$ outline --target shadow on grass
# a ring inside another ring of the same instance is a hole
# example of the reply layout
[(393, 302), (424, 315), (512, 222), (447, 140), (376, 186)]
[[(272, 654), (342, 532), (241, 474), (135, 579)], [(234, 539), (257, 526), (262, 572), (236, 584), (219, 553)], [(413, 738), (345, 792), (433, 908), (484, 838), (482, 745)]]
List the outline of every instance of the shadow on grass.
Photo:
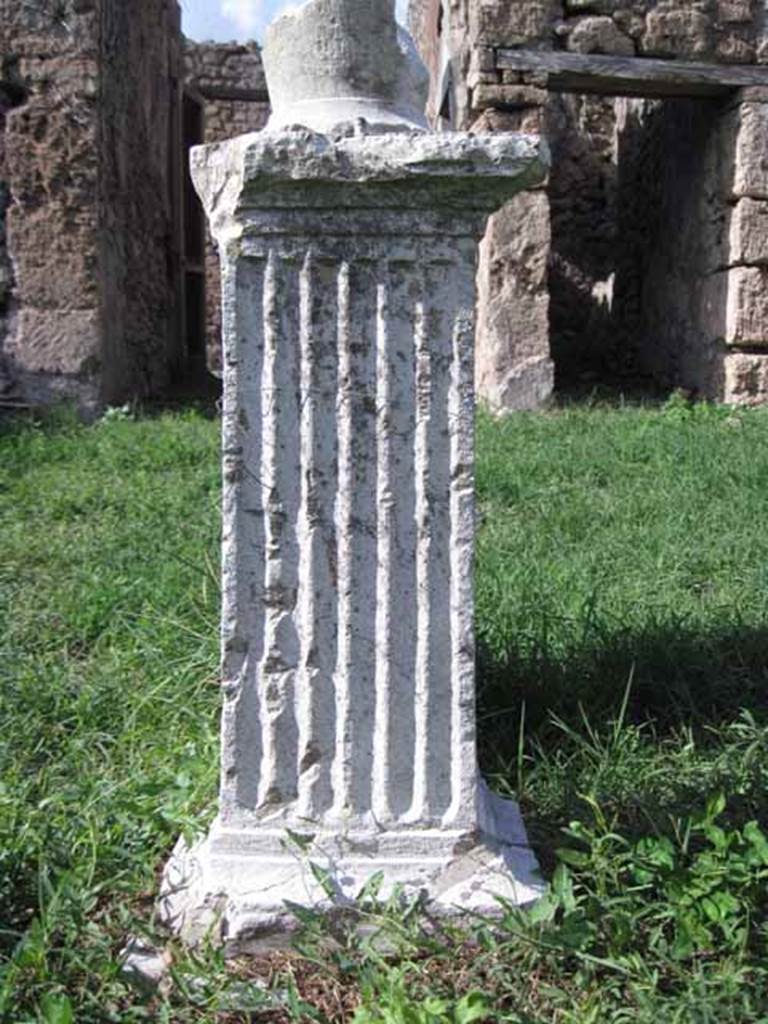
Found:
[(617, 716), (630, 678), (631, 686), (626, 719), (637, 724), (652, 722), (659, 737), (688, 726), (697, 734), (732, 720), (741, 708), (749, 710), (757, 719), (768, 721), (768, 628), (730, 626), (707, 631), (667, 626), (615, 633), (551, 655), (544, 651), (510, 649), (503, 659), (495, 659), (481, 645), (478, 662), (479, 715), (488, 736), (504, 747), (517, 742), (517, 727), (524, 703), (528, 731), (545, 734), (553, 713), (568, 722), (581, 718), (581, 708), (589, 719), (599, 724)]
[(728, 803), (727, 819), (742, 825), (750, 820), (768, 821), (768, 628), (731, 627), (707, 632), (668, 627), (618, 634), (562, 652), (557, 658), (511, 650), (502, 661), (481, 650), (478, 667), (479, 740), (482, 768), (502, 792), (515, 794), (523, 808), (531, 841), (546, 872), (555, 869), (554, 851), (562, 842), (562, 830), (570, 821), (592, 817), (584, 795), (592, 797), (626, 837), (669, 832), (674, 820), (686, 817), (715, 792), (725, 793)]
[(63, 401), (53, 405), (0, 406), (0, 437), (23, 433), (31, 429), (53, 435), (117, 415), (135, 419), (153, 419), (169, 413), (195, 412), (207, 419), (217, 418), (221, 414), (222, 381), (208, 371), (188, 374), (176, 380), (158, 395), (141, 399), (131, 399), (120, 405), (112, 406), (106, 405), (87, 414), (78, 410), (75, 402)]
[(574, 406), (590, 408), (623, 408), (630, 407), (661, 408), (677, 390), (663, 387), (651, 380), (638, 377), (613, 377), (586, 373), (558, 379), (554, 396), (554, 404), (556, 408), (570, 408)]
[(221, 379), (206, 370), (200, 370), (188, 374), (175, 382), (160, 395), (141, 403), (141, 411), (143, 415), (152, 415), (189, 410), (194, 410), (211, 419), (220, 413), (223, 387)]

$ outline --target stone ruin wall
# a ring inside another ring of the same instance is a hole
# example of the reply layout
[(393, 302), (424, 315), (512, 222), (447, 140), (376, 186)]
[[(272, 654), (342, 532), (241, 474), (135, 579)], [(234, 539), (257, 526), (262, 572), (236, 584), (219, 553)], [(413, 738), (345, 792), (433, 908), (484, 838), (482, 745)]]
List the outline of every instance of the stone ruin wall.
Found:
[(3, 55), (3, 92), (14, 96), (16, 105), (5, 107), (3, 185), (6, 205), (6, 273), (10, 279), (6, 295), (0, 354), (3, 370), (4, 394), (46, 403), (62, 393), (88, 405), (96, 399), (100, 356), (101, 302), (99, 275), (98, 152), (99, 13), (94, 3), (70, 4), (61, 10), (45, 0), (22, 5), (16, 0), (0, 0), (0, 51)]
[[(452, 57), (454, 125), (492, 131), (522, 130), (545, 131), (553, 149), (553, 168), (545, 191), (520, 196), (490, 224), (481, 262), (477, 363), (478, 392), (496, 409), (536, 407), (552, 392), (554, 360), (561, 383), (588, 384), (606, 374), (664, 386), (678, 385), (710, 397), (749, 402), (768, 398), (768, 364), (761, 348), (768, 337), (768, 306), (762, 266), (768, 259), (764, 185), (739, 183), (734, 156), (753, 172), (760, 161), (757, 136), (768, 142), (768, 107), (754, 89), (729, 104), (714, 100), (634, 100), (550, 94), (537, 76), (497, 68), (496, 47), (549, 50), (727, 63), (768, 63), (763, 0), (724, 0), (637, 2), (630, 0), (445, 0), (442, 19)], [(433, 63), (442, 43), (435, 39), (436, 2), (412, 0), (410, 27), (427, 59)], [(432, 117), (443, 99), (432, 93)], [(749, 252), (739, 239), (748, 233)]]
[(167, 253), (172, 220), (168, 126), (172, 101), (174, 36), (178, 36), (178, 10), (175, 0), (148, 0), (129, 7), (118, 0), (0, 0), (0, 89), (3, 99), (0, 187), (5, 208), (4, 249), (0, 251), (0, 273), (6, 281), (0, 313), (0, 398), (5, 403), (46, 404), (61, 397), (73, 400), (84, 410), (156, 390), (164, 384), (172, 355), (168, 311), (173, 309)]
[(7, 82), (0, 86), (0, 399), (11, 394), (13, 390), (13, 383), (4, 361), (2, 354), (12, 312), (13, 290), (13, 269), (7, 242), (7, 231), (6, 218), (10, 199), (8, 183), (8, 172), (6, 168), (6, 121), (9, 113), (23, 99), (23, 93)]
[[(270, 110), (258, 45), (185, 43), (176, 0), (145, 0), (134, 6), (119, 0), (0, 0), (0, 332), (0, 401), (3, 405), (46, 404), (59, 398), (73, 399), (83, 411), (158, 393), (190, 369), (184, 287), (185, 259), (183, 196), (188, 173), (181, 115), (186, 91), (203, 107), (204, 143), (263, 127)], [(207, 283), (205, 317), (208, 361), (215, 371), (221, 361), (218, 257), (209, 238), (204, 260)]]
[[(637, 234), (645, 232), (639, 301), (643, 309), (643, 338), (637, 347), (641, 366), (647, 369), (649, 360), (661, 369), (663, 384), (678, 383), (698, 393), (748, 405), (768, 401), (768, 90), (748, 89), (717, 107), (715, 118), (706, 104), (682, 101), (635, 107), (624, 136), (629, 167), (635, 158), (644, 176), (635, 179), (638, 204), (631, 222)], [(639, 196), (647, 199), (639, 209)]]
[[(768, 395), (768, 210), (765, 177), (768, 145), (768, 95), (751, 89), (729, 104), (711, 100), (645, 101), (549, 95), (540, 79), (496, 67), (497, 46), (768, 64), (761, 0), (697, 0), (693, 3), (616, 0), (412, 0), (411, 25), (438, 87), (447, 53), (451, 53), (453, 122), (479, 131), (544, 130), (552, 143), (555, 163), (547, 187), (518, 196), (490, 225), (481, 260), (477, 374), (479, 391), (496, 409), (538, 407), (552, 392), (554, 373), (588, 382), (607, 368), (720, 397), (759, 402)], [(185, 43), (182, 59), (177, 4), (171, 0), (147, 0), (129, 10), (120, 0), (0, 0), (0, 370), (0, 401), (47, 402), (64, 395), (87, 407), (159, 391), (187, 356), (183, 322), (183, 216), (179, 208), (185, 164), (179, 112), (183, 89), (202, 104), (205, 143), (263, 127), (269, 108), (258, 46)], [(221, 360), (218, 258), (208, 238), (203, 270), (206, 281), (205, 332), (209, 366), (217, 371)], [(447, 114), (440, 97), (432, 94), (432, 115)]]
[(180, 273), (180, 101), (183, 73), (179, 8), (174, 0), (145, 0), (127, 5), (124, 0), (102, 0), (101, 105), (101, 256), (105, 318), (102, 351), (102, 395), (111, 403), (153, 395), (164, 389), (184, 361), (183, 340), (180, 334), (181, 280)]
[[(260, 47), (254, 42), (243, 44), (198, 43), (185, 40), (186, 85), (190, 95), (198, 97), (203, 109), (203, 143), (213, 143), (223, 141), (243, 133), (260, 130), (266, 123), (270, 112), (266, 82), (262, 64)], [(205, 262), (205, 320), (206, 358), (208, 369), (218, 375), (221, 371), (222, 343), (219, 255), (206, 223)]]

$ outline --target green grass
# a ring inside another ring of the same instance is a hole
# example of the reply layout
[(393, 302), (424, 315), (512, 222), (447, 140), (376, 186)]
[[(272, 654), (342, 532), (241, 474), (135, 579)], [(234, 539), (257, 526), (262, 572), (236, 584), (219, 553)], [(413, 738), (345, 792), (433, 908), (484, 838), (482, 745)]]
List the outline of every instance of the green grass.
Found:
[[(762, 411), (743, 413), (673, 400), (660, 409), (574, 408), (546, 416), (515, 416), (500, 424), (480, 418), (478, 445), (478, 496), (483, 525), (478, 540), (477, 588), (481, 713), (485, 725), (484, 768), (518, 789), (534, 818), (533, 833), (545, 824), (557, 829), (574, 807), (583, 758), (569, 764), (569, 739), (551, 717), (560, 716), (584, 733), (579, 704), (598, 728), (617, 713), (626, 686), (631, 680), (624, 749), (601, 780), (601, 798), (616, 794), (625, 824), (652, 805), (660, 814), (685, 809), (706, 785), (712, 753), (718, 779), (741, 769), (729, 764), (730, 740), (722, 756), (713, 754), (743, 707), (761, 725), (768, 720), (768, 538), (761, 524), (768, 505), (768, 415)], [(535, 770), (527, 780), (510, 758), (524, 708), (527, 737), (536, 749)], [(748, 793), (764, 815), (762, 775)]]
[[(517, 415), (500, 424), (480, 416), (478, 438), (479, 533), (477, 575), (481, 748), (485, 770), (498, 790), (521, 798), (534, 844), (553, 883), (552, 896), (531, 915), (509, 911), (500, 927), (425, 934), (423, 914), (369, 903), (359, 911), (386, 939), (387, 956), (355, 926), (309, 918), (299, 952), (254, 965), (226, 964), (214, 949), (189, 955), (175, 946), (174, 986), (151, 999), (131, 991), (118, 977), (118, 951), (128, 933), (157, 934), (151, 913), (158, 868), (179, 831), (200, 827), (212, 810), (217, 771), (218, 424), (193, 413), (134, 420), (116, 415), (88, 428), (67, 417), (0, 427), (0, 1020), (34, 1022), (322, 1020), (360, 1024), (464, 1024), (492, 1018), (516, 1023), (768, 1021), (766, 905), (768, 800), (768, 530), (768, 411), (735, 412), (673, 400), (660, 408), (572, 408), (545, 415)], [(284, 996), (276, 1003), (252, 982), (262, 976)], [(266, 1016), (230, 1009), (236, 1001), (259, 1005)]]
[(86, 428), (67, 421), (5, 431), (0, 437), (0, 762), (3, 768), (0, 795), (0, 949), (10, 958), (0, 985), (0, 1003), (9, 1021), (35, 1020), (40, 999), (52, 990), (66, 989), (77, 1011), (76, 1021), (122, 1019), (106, 1009), (120, 1004), (124, 987), (115, 984), (117, 949), (140, 894), (155, 890), (155, 867), (192, 809), (198, 810), (211, 798), (215, 784), (216, 566), (218, 481), (216, 425), (188, 415), (140, 422), (113, 422)]

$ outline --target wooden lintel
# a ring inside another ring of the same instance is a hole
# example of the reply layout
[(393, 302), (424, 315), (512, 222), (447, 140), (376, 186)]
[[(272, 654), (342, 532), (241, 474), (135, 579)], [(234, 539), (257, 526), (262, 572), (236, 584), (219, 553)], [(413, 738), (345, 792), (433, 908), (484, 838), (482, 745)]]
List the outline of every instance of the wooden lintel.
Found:
[(204, 99), (228, 101), (238, 101), (260, 103), (269, 103), (269, 96), (266, 89), (252, 89), (222, 86), (214, 86), (198, 84), (196, 88), (199, 93)]
[(496, 52), (496, 65), (498, 69), (540, 74), (546, 76), (547, 88), (554, 92), (589, 93), (613, 96), (629, 96), (655, 98), (713, 98), (727, 96), (737, 88), (768, 87), (768, 67), (705, 64), (643, 58), (576, 54), (557, 51), (535, 51), (500, 48)]

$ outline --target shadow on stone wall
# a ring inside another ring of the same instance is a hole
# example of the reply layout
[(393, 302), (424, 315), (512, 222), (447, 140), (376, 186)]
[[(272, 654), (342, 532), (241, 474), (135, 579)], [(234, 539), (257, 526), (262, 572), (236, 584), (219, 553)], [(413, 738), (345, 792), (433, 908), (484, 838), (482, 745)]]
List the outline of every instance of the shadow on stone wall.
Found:
[(550, 103), (548, 132), (553, 141), (553, 168), (549, 188), (552, 216), (552, 244), (549, 271), (551, 344), (560, 395), (580, 394), (596, 385), (645, 395), (681, 387), (704, 397), (718, 397), (722, 389), (722, 339), (725, 328), (725, 295), (719, 292), (716, 270), (728, 264), (727, 200), (732, 174), (732, 153), (722, 128), (723, 104), (712, 100), (630, 100), (564, 96)]
[(723, 103), (711, 100), (668, 100), (664, 102), (625, 103), (618, 134), (620, 263), (617, 268), (615, 305), (617, 333), (626, 338), (639, 376), (664, 388), (682, 387), (701, 397), (719, 398), (722, 391), (722, 340), (725, 334), (726, 295), (716, 270), (728, 264), (728, 202), (733, 172), (733, 150), (722, 130)]
[(7, 113), (11, 110), (22, 105), (26, 99), (26, 91), (16, 79), (13, 62), (7, 58), (2, 61), (0, 69), (0, 404), (16, 406), (19, 400), (14, 398), (15, 382), (3, 354), (4, 344), (13, 310), (13, 268), (8, 249), (6, 217), (11, 198), (6, 172), (5, 134)]
[(615, 274), (618, 237), (616, 167), (613, 156), (615, 117), (612, 100), (599, 97), (551, 96), (547, 106), (546, 131), (552, 142), (552, 168), (548, 189), (550, 203), (552, 239), (549, 265), (550, 321), (551, 352), (555, 362), (558, 391), (571, 391), (589, 383), (616, 375), (620, 346), (613, 330), (611, 291)]

